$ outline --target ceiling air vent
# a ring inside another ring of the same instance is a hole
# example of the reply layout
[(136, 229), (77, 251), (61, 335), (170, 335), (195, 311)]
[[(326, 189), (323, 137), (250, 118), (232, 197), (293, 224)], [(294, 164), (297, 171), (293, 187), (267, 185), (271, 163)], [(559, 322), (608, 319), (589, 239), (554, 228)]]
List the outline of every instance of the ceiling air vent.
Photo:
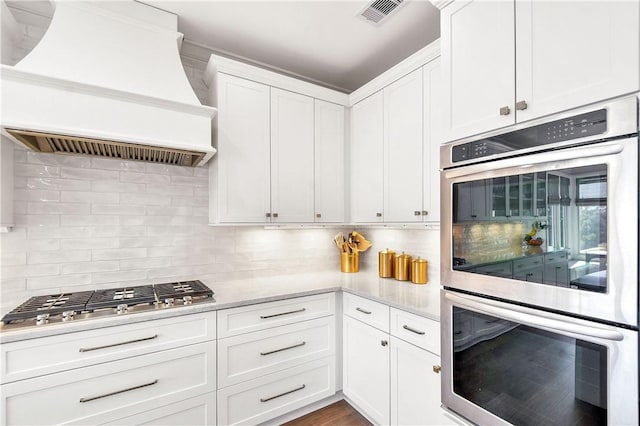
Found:
[(402, 4), (403, 0), (374, 0), (364, 9), (363, 9), (359, 15), (361, 17), (372, 23), (376, 24), (380, 23), (383, 19), (391, 14), (398, 9), (398, 7)]

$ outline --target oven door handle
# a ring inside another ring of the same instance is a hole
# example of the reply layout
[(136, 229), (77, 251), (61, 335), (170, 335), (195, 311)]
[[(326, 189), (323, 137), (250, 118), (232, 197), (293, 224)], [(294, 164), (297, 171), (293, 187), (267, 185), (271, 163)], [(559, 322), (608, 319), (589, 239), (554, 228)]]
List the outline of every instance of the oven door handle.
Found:
[(447, 293), (445, 297), (457, 306), (466, 307), (478, 312), (493, 316), (497, 316), (504, 319), (537, 328), (542, 328), (561, 333), (570, 333), (584, 336), (591, 339), (596, 338), (614, 341), (622, 341), (624, 337), (620, 332), (596, 327), (563, 322), (550, 318), (512, 310), (493, 305), (489, 301), (481, 303), (463, 296)]
[[(584, 146), (533, 154), (524, 157), (510, 158), (499, 160), (491, 164), (491, 170), (509, 169), (515, 167), (523, 168), (523, 161), (529, 166), (579, 158), (599, 157), (619, 154), (624, 151), (624, 145), (617, 143), (605, 144)], [(487, 164), (480, 164), (476, 165), (470, 165), (450, 170), (444, 171), (444, 178), (449, 179), (456, 178), (476, 174), (487, 170)]]

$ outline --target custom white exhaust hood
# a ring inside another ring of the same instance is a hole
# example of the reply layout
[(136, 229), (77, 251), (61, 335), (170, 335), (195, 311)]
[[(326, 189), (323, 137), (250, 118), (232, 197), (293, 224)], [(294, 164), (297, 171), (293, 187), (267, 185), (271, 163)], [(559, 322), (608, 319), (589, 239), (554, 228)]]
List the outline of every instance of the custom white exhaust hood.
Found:
[(36, 151), (58, 153), (91, 155), (190, 166), (202, 165), (216, 153), (211, 144), (212, 119), (216, 112), (215, 108), (201, 105), (186, 77), (179, 55), (182, 34), (177, 32), (177, 16), (137, 2), (71, 2), (61, 1), (54, 4), (56, 8), (49, 28), (40, 42), (23, 60), (13, 67), (3, 65), (0, 69), (2, 96), (1, 126), (3, 135)]

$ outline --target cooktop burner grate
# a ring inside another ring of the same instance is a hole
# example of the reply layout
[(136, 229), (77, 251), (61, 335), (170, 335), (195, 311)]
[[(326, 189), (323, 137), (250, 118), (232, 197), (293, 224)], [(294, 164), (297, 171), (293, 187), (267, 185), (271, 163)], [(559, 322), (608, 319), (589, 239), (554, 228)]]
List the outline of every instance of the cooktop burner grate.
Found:
[(102, 290), (96, 290), (86, 305), (87, 310), (91, 310), (110, 307), (114, 308), (121, 304), (133, 305), (142, 304), (151, 304), (156, 302), (153, 286), (147, 284), (146, 286), (130, 287)]
[(154, 286), (159, 299), (163, 300), (166, 298), (181, 298), (185, 296), (200, 297), (200, 296), (211, 297), (214, 292), (210, 289), (199, 280), (194, 280), (192, 281), (187, 281), (170, 283), (158, 284)]
[(66, 293), (56, 295), (36, 296), (29, 299), (25, 302), (17, 307), (7, 314), (2, 319), (5, 323), (11, 321), (32, 318), (40, 314), (48, 314), (52, 315), (59, 314), (66, 311), (71, 311), (80, 312), (85, 309), (85, 305), (94, 292), (92, 291), (84, 291), (86, 292)]

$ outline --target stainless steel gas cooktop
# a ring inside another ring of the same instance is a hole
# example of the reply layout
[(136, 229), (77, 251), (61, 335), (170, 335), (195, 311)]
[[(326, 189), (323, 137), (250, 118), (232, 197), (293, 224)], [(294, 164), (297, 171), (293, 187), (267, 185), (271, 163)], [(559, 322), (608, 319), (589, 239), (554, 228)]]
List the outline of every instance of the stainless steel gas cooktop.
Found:
[(194, 280), (141, 286), (118, 288), (104, 290), (88, 291), (33, 297), (6, 314), (2, 319), (3, 324), (0, 330), (5, 331), (27, 327), (105, 317), (115, 315), (123, 315), (154, 310), (170, 309), (208, 302), (215, 302), (213, 291), (199, 280)]

